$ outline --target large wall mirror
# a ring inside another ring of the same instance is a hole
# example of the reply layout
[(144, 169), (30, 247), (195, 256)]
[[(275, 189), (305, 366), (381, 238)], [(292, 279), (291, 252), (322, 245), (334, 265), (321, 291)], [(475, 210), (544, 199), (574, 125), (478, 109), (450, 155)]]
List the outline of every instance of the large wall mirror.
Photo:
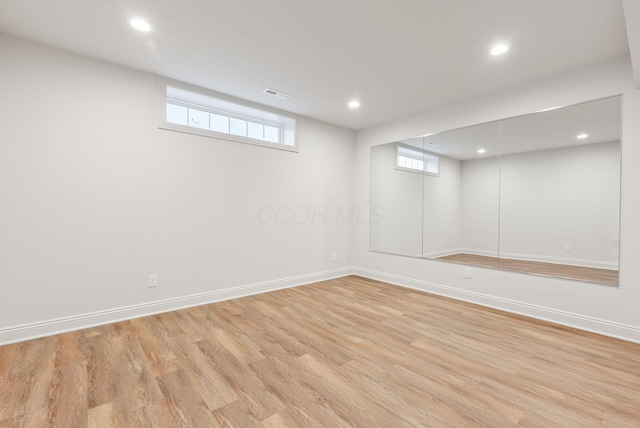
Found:
[(370, 247), (371, 251), (565, 278), (609, 285), (618, 285), (619, 250), (621, 97), (617, 96), (580, 104), (376, 146), (371, 148), (371, 206), (376, 215), (370, 221)]

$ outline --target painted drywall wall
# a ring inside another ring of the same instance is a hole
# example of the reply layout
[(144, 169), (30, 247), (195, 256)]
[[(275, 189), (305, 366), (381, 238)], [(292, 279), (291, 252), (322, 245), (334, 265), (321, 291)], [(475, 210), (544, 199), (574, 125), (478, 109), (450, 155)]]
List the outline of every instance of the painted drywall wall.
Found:
[[(353, 265), (355, 272), (459, 298), (640, 341), (639, 284), (634, 266), (640, 254), (640, 203), (633, 195), (640, 176), (634, 160), (640, 158), (640, 95), (633, 88), (628, 58), (617, 59), (501, 92), (463, 101), (359, 132), (354, 156), (351, 132), (303, 118), (299, 122), (301, 153), (295, 154), (157, 129), (156, 77), (5, 36), (0, 34), (0, 93), (4, 94), (0, 110), (0, 333), (17, 325), (42, 322), (55, 331), (61, 318), (112, 310), (100, 320), (108, 323), (119, 308), (149, 305), (155, 302), (232, 289), (259, 282), (270, 288), (282, 278), (311, 278), (310, 273), (331, 272)], [(459, 265), (369, 252), (369, 150), (373, 145), (603, 97), (623, 93), (621, 241), (621, 277), (620, 288), (475, 268), (471, 280), (464, 279)], [(147, 274), (160, 274), (158, 288), (147, 289)], [(17, 339), (32, 334), (15, 328)], [(337, 251), (338, 262), (329, 261), (332, 252)], [(163, 309), (175, 308), (172, 300)], [(85, 319), (77, 316), (79, 327)]]
[[(159, 129), (157, 77), (0, 34), (0, 94), (0, 329), (159, 301), (271, 281), (345, 269), (347, 265), (348, 210), (354, 149), (353, 132), (302, 117), (298, 118), (299, 154)], [(147, 288), (147, 275), (159, 274), (158, 288)], [(335, 251), (338, 261), (330, 259)]]
[(640, 297), (640, 283), (635, 266), (640, 255), (640, 200), (634, 196), (640, 177), (640, 169), (635, 167), (636, 159), (640, 158), (640, 93), (634, 89), (629, 57), (622, 57), (537, 81), (507, 90), (457, 102), (402, 119), (359, 131), (356, 135), (356, 146), (354, 204), (366, 207), (369, 203), (370, 147), (393, 141), (534, 112), (561, 105), (568, 105), (623, 93), (623, 107), (621, 195), (620, 286), (616, 287), (481, 268), (472, 268), (472, 279), (465, 279), (462, 266), (456, 264), (399, 257), (368, 252), (368, 224), (355, 224), (351, 231), (350, 259), (357, 273), (411, 286), (433, 292), (625, 338), (640, 341), (640, 312), (637, 307)]

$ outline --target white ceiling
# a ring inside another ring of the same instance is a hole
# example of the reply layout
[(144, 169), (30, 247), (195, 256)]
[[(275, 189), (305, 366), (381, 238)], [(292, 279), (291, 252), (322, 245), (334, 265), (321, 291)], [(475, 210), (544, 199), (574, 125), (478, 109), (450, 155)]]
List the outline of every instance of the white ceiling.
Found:
[(632, 67), (633, 67), (636, 89), (640, 89), (640, 1), (636, 0), (623, 0), (625, 18), (629, 45), (631, 53)]
[[(605, 142), (620, 141), (621, 127), (621, 101), (619, 96), (609, 98), (542, 112), (453, 130), (427, 136), (423, 138), (415, 138), (402, 141), (402, 143), (459, 160), (466, 160), (507, 155), (511, 154), (568, 147)], [(583, 133), (589, 136), (584, 139), (577, 139), (576, 136)], [(480, 155), (477, 150), (482, 148), (487, 151)]]
[[(409, 0), (397, 1), (345, 0), (54, 0), (1, 0), (0, 5), (0, 32), (33, 40), (74, 52), (187, 82), (352, 129), (359, 129), (405, 116), (458, 99), (466, 98), (629, 53), (622, 0), (547, 0), (525, 1), (503, 0)], [(138, 33), (127, 24), (132, 16), (146, 18), (154, 29), (148, 33)], [(500, 40), (509, 43), (512, 49), (502, 57), (490, 57), (487, 49)], [(261, 93), (267, 86), (293, 95), (290, 100), (281, 100)], [(357, 97), (363, 104), (357, 112), (347, 109), (346, 102)]]

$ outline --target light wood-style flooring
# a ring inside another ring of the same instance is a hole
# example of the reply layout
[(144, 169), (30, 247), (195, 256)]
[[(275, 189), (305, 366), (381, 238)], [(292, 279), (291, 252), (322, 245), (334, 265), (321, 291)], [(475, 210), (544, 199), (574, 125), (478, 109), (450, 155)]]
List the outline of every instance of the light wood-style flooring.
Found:
[(607, 285), (618, 285), (619, 277), (619, 272), (615, 270), (586, 267), (552, 263), (502, 258), (461, 253), (436, 258), (440, 260), (476, 266), (495, 268), (519, 272), (559, 277), (569, 279), (592, 282)]
[(640, 345), (565, 328), (354, 276), (183, 310), (0, 347), (0, 427), (331, 427), (640, 427)]

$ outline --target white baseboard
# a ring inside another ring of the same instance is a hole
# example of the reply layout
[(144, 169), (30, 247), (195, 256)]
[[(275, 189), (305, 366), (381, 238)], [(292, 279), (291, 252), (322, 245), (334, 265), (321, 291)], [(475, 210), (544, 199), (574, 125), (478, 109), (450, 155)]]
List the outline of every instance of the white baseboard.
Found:
[(640, 328), (628, 325), (585, 316), (563, 311), (492, 296), (480, 293), (415, 279), (358, 267), (352, 267), (351, 272), (352, 274), (401, 286), (476, 304), (541, 320), (624, 340), (640, 344)]
[(476, 255), (491, 257), (499, 257), (500, 255), (498, 251), (488, 250), (477, 249), (467, 248), (460, 248), (456, 250), (459, 253), (469, 254)]
[(513, 253), (481, 250), (466, 248), (461, 248), (456, 251), (460, 253), (503, 258), (506, 259), (541, 262), (595, 268), (617, 270), (619, 266), (617, 262), (581, 259), (565, 257), (530, 254)]
[(210, 303), (288, 288), (325, 280), (342, 277), (352, 274), (480, 305), (550, 322), (633, 342), (640, 343), (640, 328), (627, 325), (520, 302), (424, 281), (358, 267), (352, 267), (321, 272), (191, 295), (141, 304), (20, 325), (0, 329), (0, 346), (8, 344), (96, 326)]
[(594, 268), (616, 270), (618, 269), (618, 263), (616, 262), (593, 260), (578, 259), (574, 258), (553, 256), (538, 255), (511, 253), (506, 253), (502, 252), (500, 257), (507, 259), (511, 259), (559, 264)]
[(425, 258), (429, 259), (443, 257), (457, 254), (460, 252), (459, 249), (444, 249), (446, 250), (431, 251), (433, 252), (423, 253), (421, 258)]
[(350, 274), (350, 268), (342, 268), (333, 270), (303, 275), (207, 292), (140, 304), (55, 319), (4, 328), (0, 328), (0, 346), (8, 344), (62, 333), (141, 317), (210, 303), (288, 288), (325, 280), (346, 276)]

